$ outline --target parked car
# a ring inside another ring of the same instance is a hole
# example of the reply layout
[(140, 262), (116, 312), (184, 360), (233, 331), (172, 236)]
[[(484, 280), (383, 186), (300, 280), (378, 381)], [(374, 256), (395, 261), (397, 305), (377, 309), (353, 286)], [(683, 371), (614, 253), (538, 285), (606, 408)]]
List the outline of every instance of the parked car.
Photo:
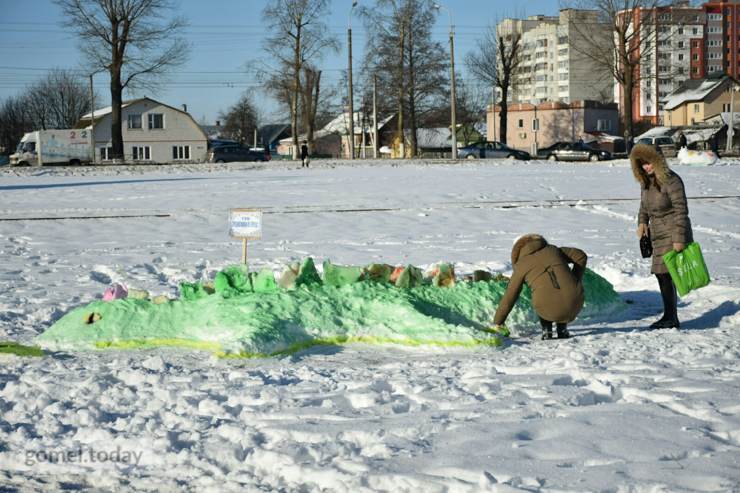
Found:
[(586, 160), (593, 161), (608, 160), (612, 158), (610, 152), (592, 147), (582, 142), (576, 142), (572, 143), (558, 143), (550, 148), (542, 149), (537, 156), (550, 160), (565, 161), (581, 161)]
[(249, 149), (240, 145), (222, 145), (210, 149), (208, 153), (208, 162), (215, 163), (235, 162), (256, 161), (269, 161), (271, 157), (269, 153), (262, 150), (257, 150)]
[(532, 157), (527, 152), (511, 148), (499, 142), (484, 141), (471, 144), (467, 146), (458, 149), (458, 158), (474, 159), (481, 158), (503, 158), (524, 160), (528, 160)]
[(561, 141), (560, 142), (556, 142), (550, 146), (538, 149), (536, 156), (540, 159), (548, 159), (550, 155), (552, 155), (553, 151), (560, 149), (568, 145), (570, 143)]
[(645, 144), (654, 146), (657, 150), (666, 156), (675, 157), (677, 154), (676, 144), (671, 137), (663, 136), (659, 137), (649, 137), (641, 138), (635, 143)]

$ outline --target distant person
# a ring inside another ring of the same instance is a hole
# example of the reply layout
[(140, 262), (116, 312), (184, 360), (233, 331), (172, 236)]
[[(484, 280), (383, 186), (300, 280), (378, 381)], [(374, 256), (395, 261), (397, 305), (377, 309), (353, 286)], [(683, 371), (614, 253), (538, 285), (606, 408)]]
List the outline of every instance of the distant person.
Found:
[(716, 132), (710, 139), (710, 143), (712, 152), (719, 158), (720, 157), (719, 152), (719, 132)]
[(302, 167), (306, 167), (307, 169), (309, 166), (309, 160), (310, 162), (308, 150), (307, 141), (303, 140), (301, 147), (300, 158), (301, 156)]
[(653, 146), (637, 143), (630, 155), (632, 171), (641, 188), (641, 197), (638, 218), (637, 235), (639, 239), (648, 234), (653, 249), (651, 271), (657, 278), (664, 308), (664, 315), (653, 324), (649, 328), (679, 328), (680, 324), (677, 315), (677, 297), (675, 285), (663, 260), (663, 255), (673, 250), (680, 253), (687, 244), (693, 241), (692, 227), (689, 217), (684, 185), (680, 177), (669, 169), (665, 157), (656, 151)]
[(681, 133), (679, 139), (679, 150), (682, 148), (687, 148), (687, 139), (684, 133)]
[[(555, 322), (558, 338), (569, 338), (567, 324), (575, 319), (584, 304), (584, 293), (582, 281), (587, 262), (587, 254), (578, 248), (566, 247), (559, 248), (550, 244), (539, 234), (529, 234), (519, 238), (514, 244), (511, 254), (513, 272), (506, 291), (499, 304), (494, 317), (494, 325), (499, 326), (503, 325), (517, 300), (524, 284), (528, 285), (531, 291), (532, 305), (539, 318), (542, 329), (542, 339), (553, 339), (552, 329)], [(573, 264), (572, 270), (568, 264)]]

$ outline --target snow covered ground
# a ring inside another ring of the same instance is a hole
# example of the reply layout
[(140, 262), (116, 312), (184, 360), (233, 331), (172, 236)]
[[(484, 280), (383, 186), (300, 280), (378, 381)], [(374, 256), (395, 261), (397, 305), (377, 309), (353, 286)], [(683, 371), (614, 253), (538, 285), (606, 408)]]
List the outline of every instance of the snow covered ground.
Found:
[(701, 244), (714, 283), (679, 300), (680, 330), (647, 330), (660, 311), (657, 283), (639, 253), (634, 231), (639, 192), (626, 160), (603, 163), (487, 162), (314, 162), (308, 171), (291, 164), (98, 168), (3, 169), (0, 173), (0, 338), (29, 343), (71, 308), (95, 300), (112, 281), (175, 296), (179, 281), (207, 279), (240, 257), (241, 245), (227, 236), (227, 209), (253, 206), (264, 210), (263, 240), (249, 243), (250, 267), (280, 270), (287, 262), (308, 256), (341, 264), (380, 262), (425, 266), (440, 261), (454, 262), (458, 276), (481, 268), (508, 273), (511, 242), (522, 233), (539, 232), (555, 244), (581, 247), (589, 253), (589, 267), (612, 282), (630, 308), (615, 317), (571, 325), (572, 340), (542, 342), (536, 336), (537, 328), (518, 332), (508, 347), (469, 350), (358, 345), (316, 348), (279, 359), (222, 360), (205, 353), (170, 349), (49, 354), (42, 358), (0, 357), (0, 488), (30, 490), (96, 488), (100, 490), (199, 491), (740, 491), (740, 227), (740, 161), (723, 161), (712, 167), (673, 166), (686, 184), (695, 237)]

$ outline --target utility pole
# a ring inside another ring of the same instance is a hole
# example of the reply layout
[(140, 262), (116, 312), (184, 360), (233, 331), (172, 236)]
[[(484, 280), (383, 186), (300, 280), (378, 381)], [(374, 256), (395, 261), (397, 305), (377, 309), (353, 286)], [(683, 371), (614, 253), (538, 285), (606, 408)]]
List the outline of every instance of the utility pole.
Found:
[(92, 73), (89, 77), (90, 97), (91, 119), (90, 142), (90, 151), (91, 153), (90, 164), (93, 165), (95, 164), (95, 150), (94, 127), (94, 99), (93, 76), (96, 73)]
[(734, 132), (734, 95), (737, 88), (736, 88), (734, 80), (731, 80), (730, 85), (731, 94), (730, 101), (730, 107), (728, 127), (726, 135), (726, 153), (731, 153), (733, 148)]
[(453, 160), (457, 159), (457, 148), (456, 125), (456, 84), (455, 77), (454, 54), (454, 26), (452, 22), (451, 12), (450, 14), (450, 43), (451, 65), (451, 126), (452, 148), (451, 157)]
[(353, 87), (352, 64), (352, 38), (351, 25), (352, 11), (357, 4), (357, 0), (354, 0), (349, 14), (348, 25), (348, 88), (349, 130), (348, 128), (349, 136), (349, 159), (354, 160), (354, 125), (353, 102)]
[(378, 150), (379, 146), (378, 139), (377, 109), (377, 75), (374, 74), (373, 77), (373, 155), (374, 159), (378, 159)]
[(451, 159), (457, 159), (457, 148), (456, 125), (456, 86), (455, 79), (454, 56), (454, 25), (452, 19), (452, 14), (449, 9), (438, 3), (434, 3), (433, 8), (440, 10), (446, 10), (449, 16), (450, 26), (449, 38), (450, 46), (450, 57), (451, 79), (451, 153)]

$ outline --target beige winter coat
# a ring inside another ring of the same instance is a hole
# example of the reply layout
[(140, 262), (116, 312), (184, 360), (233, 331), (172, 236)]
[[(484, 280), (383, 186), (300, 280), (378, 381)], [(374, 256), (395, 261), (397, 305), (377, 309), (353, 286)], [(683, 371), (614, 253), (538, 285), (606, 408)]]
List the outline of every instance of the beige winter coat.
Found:
[[(560, 248), (550, 244), (540, 235), (530, 234), (522, 237), (515, 243), (512, 252), (513, 273), (506, 291), (500, 302), (494, 317), (494, 323), (498, 325), (503, 324), (518, 298), (525, 282), (532, 292), (533, 308), (539, 317), (552, 322), (568, 323), (575, 319), (583, 306), (584, 296), (582, 281), (587, 261), (587, 255), (581, 249), (564, 247)], [(574, 264), (572, 271), (568, 263)]]
[[(669, 272), (662, 259), (664, 254), (672, 250), (674, 242), (686, 245), (694, 240), (688, 212), (687, 201), (683, 182), (677, 174), (670, 170), (663, 155), (657, 152), (653, 146), (638, 143), (633, 149), (630, 156), (633, 174), (641, 187), (641, 199), (638, 217), (638, 224), (648, 224), (653, 251), (651, 273), (662, 274)], [(654, 175), (648, 176), (642, 168), (643, 161), (653, 164)]]

